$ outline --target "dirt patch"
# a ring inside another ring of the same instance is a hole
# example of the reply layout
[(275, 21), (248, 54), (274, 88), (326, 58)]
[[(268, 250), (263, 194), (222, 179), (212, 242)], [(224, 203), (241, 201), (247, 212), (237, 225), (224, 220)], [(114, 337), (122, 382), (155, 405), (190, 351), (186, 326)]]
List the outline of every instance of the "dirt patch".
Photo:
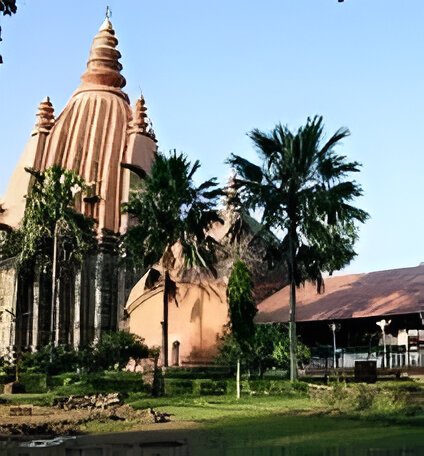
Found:
[(138, 425), (154, 423), (154, 418), (149, 410), (135, 410), (131, 407), (127, 405), (120, 405), (103, 409), (83, 409), (63, 410), (56, 407), (42, 407), (34, 406), (32, 410), (32, 415), (28, 416), (10, 416), (10, 406), (4, 405), (0, 405), (0, 435), (43, 435), (47, 436), (70, 435), (75, 435), (80, 433), (80, 427), (92, 421), (102, 422), (123, 421), (130, 421)]

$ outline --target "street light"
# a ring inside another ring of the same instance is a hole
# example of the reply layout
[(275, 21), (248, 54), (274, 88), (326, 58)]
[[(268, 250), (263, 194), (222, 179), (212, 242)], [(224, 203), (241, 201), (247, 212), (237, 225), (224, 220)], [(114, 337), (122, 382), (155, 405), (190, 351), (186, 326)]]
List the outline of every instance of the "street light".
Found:
[(339, 331), (340, 329), (340, 324), (337, 324), (333, 322), (329, 324), (329, 327), (333, 334), (333, 368), (336, 369), (336, 331)]
[(383, 319), (381, 320), (376, 322), (376, 324), (380, 327), (382, 331), (383, 345), (383, 363), (382, 367), (385, 367), (386, 361), (386, 350), (385, 331), (385, 327), (389, 325), (391, 322), (391, 320), (385, 321), (387, 320)]

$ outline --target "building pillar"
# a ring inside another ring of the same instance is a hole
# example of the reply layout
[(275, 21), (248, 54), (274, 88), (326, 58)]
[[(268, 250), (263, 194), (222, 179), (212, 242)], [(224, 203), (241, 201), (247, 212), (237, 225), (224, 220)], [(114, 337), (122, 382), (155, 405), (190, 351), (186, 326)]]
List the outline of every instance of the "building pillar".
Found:
[(117, 307), (116, 312), (117, 310), (116, 320), (118, 329), (122, 329), (122, 323), (124, 319), (124, 313), (126, 297), (126, 283), (125, 276), (126, 271), (124, 266), (120, 266), (118, 269), (118, 288)]
[(39, 316), (40, 294), (40, 268), (37, 266), (35, 266), (34, 274), (33, 287), (32, 313), (30, 321), (32, 322), (31, 347), (32, 351), (36, 351), (39, 341)]
[(95, 262), (94, 294), (94, 343), (96, 343), (100, 340), (102, 327), (102, 284), (103, 280), (104, 258), (104, 254), (101, 250), (97, 254)]
[(81, 269), (78, 269), (75, 274), (74, 287), (74, 291), (73, 298), (74, 302), (73, 323), (73, 346), (76, 350), (79, 346), (81, 341), (81, 335), (80, 331), (81, 323)]

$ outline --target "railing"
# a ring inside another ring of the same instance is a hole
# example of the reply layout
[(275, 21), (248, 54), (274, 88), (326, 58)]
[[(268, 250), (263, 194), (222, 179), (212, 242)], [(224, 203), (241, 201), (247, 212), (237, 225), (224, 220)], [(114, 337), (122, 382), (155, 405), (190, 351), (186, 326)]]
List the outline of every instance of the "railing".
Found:
[(407, 350), (405, 346), (394, 346), (392, 347), (387, 347), (385, 359), (384, 356), (383, 347), (355, 347), (340, 349), (336, 349), (336, 366), (334, 366), (334, 355), (332, 349), (323, 348), (313, 349), (311, 359), (306, 367), (309, 369), (321, 369), (346, 368), (355, 368), (355, 361), (361, 360), (373, 360), (377, 361), (377, 368), (397, 368), (424, 367), (424, 347)]

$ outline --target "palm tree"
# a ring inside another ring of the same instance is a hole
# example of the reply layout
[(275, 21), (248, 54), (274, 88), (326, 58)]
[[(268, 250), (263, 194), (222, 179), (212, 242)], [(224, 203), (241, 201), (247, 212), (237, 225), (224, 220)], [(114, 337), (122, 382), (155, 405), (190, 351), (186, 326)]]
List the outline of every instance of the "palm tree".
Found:
[(235, 181), (241, 199), (248, 209), (262, 211), (262, 222), (265, 228), (272, 229), (281, 241), (277, 250), (278, 257), (285, 259), (290, 287), (290, 377), (292, 381), (297, 380), (296, 288), (307, 280), (315, 281), (318, 293), (323, 290), (323, 273), (341, 269), (351, 261), (356, 254), (353, 247), (358, 235), (357, 222), (363, 223), (369, 217), (366, 212), (353, 206), (351, 201), (362, 194), (361, 186), (347, 176), (360, 170), (360, 163), (349, 162), (346, 157), (335, 153), (334, 148), (350, 134), (348, 129), (342, 127), (327, 141), (323, 142), (323, 118), (317, 115), (294, 133), (280, 123), (269, 133), (256, 129), (249, 133), (263, 164), (258, 166), (239, 156), (233, 154), (228, 161), (235, 170), (238, 176)]
[[(168, 306), (170, 294), (174, 288), (170, 273), (175, 267), (179, 255), (184, 259), (184, 269), (213, 271), (214, 258), (213, 251), (214, 240), (205, 233), (210, 223), (219, 219), (215, 207), (218, 198), (223, 192), (217, 188), (216, 178), (205, 181), (197, 187), (192, 178), (201, 165), (198, 161), (191, 165), (186, 156), (173, 152), (168, 155), (158, 154), (150, 173), (142, 179), (139, 190), (131, 195), (130, 201), (123, 206), (123, 211), (135, 218), (136, 224), (129, 228), (123, 242), (124, 249), (136, 265), (147, 269), (160, 261), (164, 273), (163, 322), (163, 363), (166, 368), (168, 364)], [(181, 251), (178, 255), (175, 247), (178, 243)]]

